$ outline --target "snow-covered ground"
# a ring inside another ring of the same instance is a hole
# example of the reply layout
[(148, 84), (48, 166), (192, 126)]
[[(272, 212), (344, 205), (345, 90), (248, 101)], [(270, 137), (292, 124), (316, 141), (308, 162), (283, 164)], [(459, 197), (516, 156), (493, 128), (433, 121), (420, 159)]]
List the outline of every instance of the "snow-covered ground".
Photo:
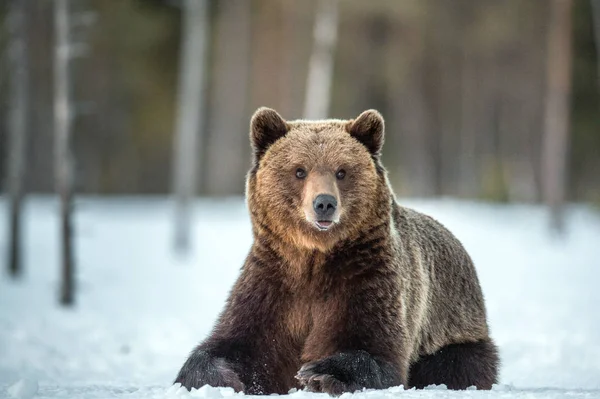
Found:
[[(76, 309), (65, 310), (57, 307), (58, 254), (57, 235), (57, 204), (50, 198), (32, 198), (26, 206), (26, 273), (21, 282), (11, 282), (3, 269), (0, 275), (0, 397), (79, 398), (162, 398), (188, 394), (169, 386), (191, 348), (209, 332), (251, 244), (250, 223), (242, 199), (200, 200), (195, 207), (195, 251), (189, 259), (180, 259), (171, 253), (171, 203), (165, 199), (79, 199), (76, 214), (76, 249), (78, 292)], [(500, 347), (502, 361), (501, 384), (489, 392), (452, 392), (441, 389), (414, 391), (395, 389), (357, 393), (361, 398), (406, 397), (462, 397), (519, 398), (600, 397), (600, 215), (587, 207), (574, 207), (568, 210), (568, 235), (562, 242), (548, 235), (545, 210), (531, 206), (505, 206), (442, 200), (429, 200), (404, 203), (438, 218), (460, 238), (474, 258), (487, 301), (492, 334)], [(6, 231), (5, 202), (0, 198), (0, 265), (5, 270)], [(191, 395), (213, 398), (232, 396), (232, 390), (206, 387)], [(301, 391), (292, 394), (296, 399), (326, 397)]]

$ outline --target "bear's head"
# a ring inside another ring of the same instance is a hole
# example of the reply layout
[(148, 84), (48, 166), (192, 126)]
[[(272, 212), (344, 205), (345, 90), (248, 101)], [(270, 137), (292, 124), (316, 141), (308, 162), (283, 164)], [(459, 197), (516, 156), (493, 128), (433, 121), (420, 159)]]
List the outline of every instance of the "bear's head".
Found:
[(286, 121), (273, 109), (261, 108), (251, 117), (250, 138), (254, 155), (253, 166), (247, 178), (247, 197), (255, 234), (268, 234), (296, 247), (326, 252), (341, 240), (350, 239), (389, 218), (391, 193), (385, 172), (379, 160), (384, 138), (384, 120), (376, 110), (365, 111), (354, 120)]

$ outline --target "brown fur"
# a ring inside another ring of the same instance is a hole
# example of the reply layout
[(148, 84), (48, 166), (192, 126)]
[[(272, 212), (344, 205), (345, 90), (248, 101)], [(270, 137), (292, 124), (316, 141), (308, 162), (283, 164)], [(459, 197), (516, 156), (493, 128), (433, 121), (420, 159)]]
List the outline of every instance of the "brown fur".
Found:
[[(498, 359), (495, 347), (489, 336), (484, 301), (472, 261), (458, 240), (446, 229), (430, 217), (397, 205), (379, 158), (384, 134), (384, 119), (375, 111), (366, 111), (355, 120), (285, 121), (275, 111), (263, 108), (256, 112), (251, 123), (251, 140), (254, 152), (254, 164), (247, 178), (247, 199), (253, 225), (254, 243), (226, 305), (211, 335), (193, 351), (175, 381), (189, 388), (206, 384), (231, 386), (252, 394), (285, 393), (293, 387), (338, 394), (363, 388), (384, 388), (396, 385), (424, 387), (430, 384), (445, 384), (454, 389), (466, 388), (471, 385), (488, 390), (496, 380)], [(319, 194), (330, 194), (338, 201), (332, 225), (326, 232), (316, 228), (312, 203)], [(305, 178), (296, 177), (298, 167), (308, 172)], [(347, 175), (341, 180), (335, 176), (341, 168)]]

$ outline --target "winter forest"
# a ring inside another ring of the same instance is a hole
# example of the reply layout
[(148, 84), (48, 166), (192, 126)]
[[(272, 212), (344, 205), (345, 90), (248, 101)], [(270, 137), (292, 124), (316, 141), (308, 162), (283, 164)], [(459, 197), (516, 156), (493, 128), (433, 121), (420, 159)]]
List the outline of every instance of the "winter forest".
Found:
[[(251, 165), (249, 127), (251, 115), (261, 106), (274, 107), (285, 119), (353, 119), (366, 109), (378, 109), (386, 120), (382, 158), (399, 203), (436, 217), (458, 237), (473, 258), (485, 297), (491, 333), (501, 352), (500, 382), (490, 391), (454, 392), (439, 386), (420, 391), (395, 388), (353, 394), (362, 397), (600, 397), (600, 292), (600, 115), (600, 0), (0, 0), (0, 398), (153, 398), (191, 396), (214, 398), (237, 395), (231, 389), (206, 387), (190, 393), (170, 384), (191, 349), (209, 334), (252, 244), (252, 227), (244, 199), (246, 175)], [(314, 398), (321, 395), (295, 390), (290, 396)]]

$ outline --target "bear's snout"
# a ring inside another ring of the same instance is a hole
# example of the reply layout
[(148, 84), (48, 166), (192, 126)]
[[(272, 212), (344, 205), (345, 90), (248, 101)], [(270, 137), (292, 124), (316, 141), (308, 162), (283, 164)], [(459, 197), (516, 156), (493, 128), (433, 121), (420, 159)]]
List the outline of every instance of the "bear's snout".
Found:
[(317, 228), (322, 231), (327, 230), (331, 227), (335, 220), (336, 211), (338, 206), (338, 202), (336, 198), (332, 195), (328, 194), (319, 194), (313, 201), (312, 207), (315, 215), (314, 222)]
[(337, 201), (335, 197), (331, 195), (327, 194), (319, 194), (313, 202), (313, 208), (317, 216), (318, 220), (329, 221), (334, 214), (337, 207)]

